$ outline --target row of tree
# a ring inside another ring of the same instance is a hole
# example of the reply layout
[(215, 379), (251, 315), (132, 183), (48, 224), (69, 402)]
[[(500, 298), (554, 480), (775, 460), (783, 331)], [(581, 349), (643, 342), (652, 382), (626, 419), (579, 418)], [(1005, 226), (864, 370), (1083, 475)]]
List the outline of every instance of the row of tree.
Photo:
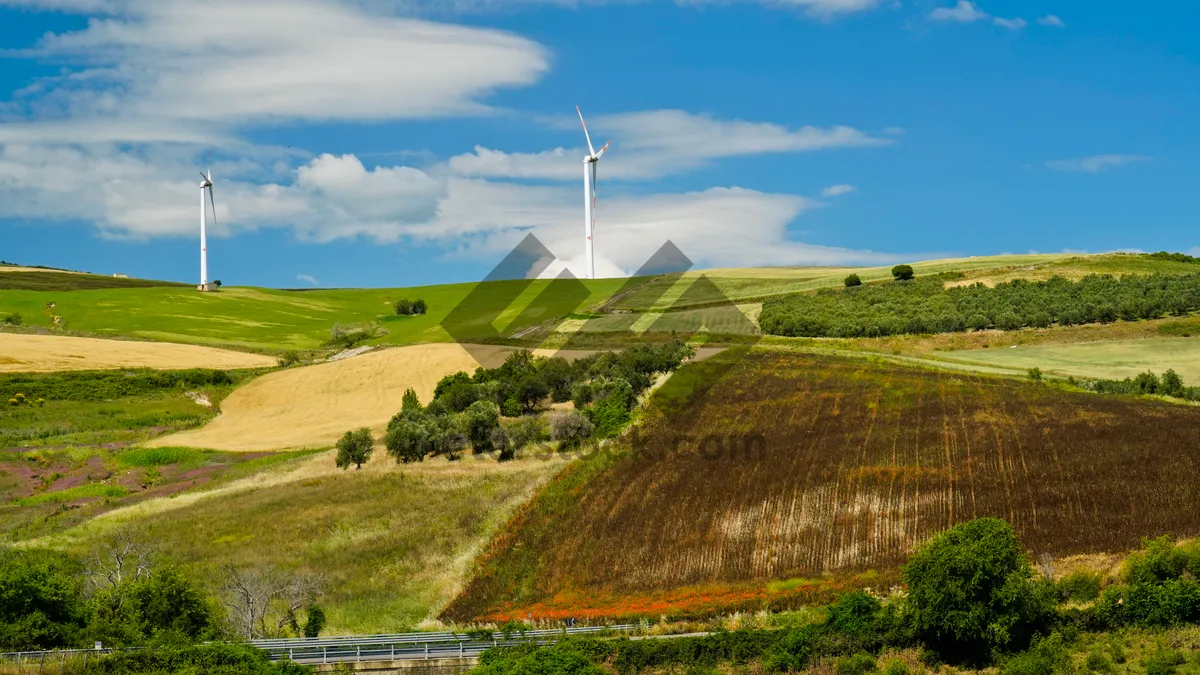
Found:
[[(432, 402), (423, 406), (414, 390), (405, 391), (401, 410), (389, 422), (384, 440), (385, 448), (398, 462), (409, 463), (440, 455), (456, 460), (468, 447), (476, 454), (497, 452), (501, 462), (512, 458), (522, 447), (545, 441), (557, 441), (561, 450), (576, 448), (589, 437), (612, 438), (628, 425), (640, 394), (648, 389), (657, 375), (673, 371), (695, 352), (684, 343), (676, 340), (661, 344), (634, 346), (618, 352), (598, 353), (570, 362), (560, 357), (536, 357), (528, 350), (514, 351), (499, 368), (477, 368), (473, 375), (461, 371), (445, 377), (436, 386)], [(369, 428), (347, 432), (338, 443), (338, 467), (360, 466), (369, 459), (374, 443)], [(573, 401), (574, 410), (556, 410), (545, 416), (547, 404)]]
[(1016, 330), (1022, 328), (1157, 318), (1167, 315), (1184, 315), (1200, 309), (1200, 274), (1166, 275), (1087, 276), (1075, 282), (1058, 276), (1045, 281), (1015, 280), (989, 287), (981, 283), (945, 289), (944, 282), (953, 275), (941, 275), (903, 282), (877, 283), (786, 296), (764, 302), (759, 324), (766, 333), (798, 337), (874, 337), (901, 334), (925, 334), (987, 329)]
[(87, 561), (54, 550), (0, 548), (0, 651), (89, 647), (97, 640), (110, 647), (192, 644), (210, 640), (296, 635), (317, 636), (323, 628), (326, 615), (316, 603), (320, 584), (314, 578), (281, 570), (225, 568), (220, 591), (213, 593), (173, 565), (163, 562), (153, 547), (130, 531), (120, 530)]
[(425, 300), (419, 298), (415, 300), (411, 300), (407, 298), (403, 298), (394, 302), (394, 309), (396, 314), (401, 316), (422, 315), (426, 314), (427, 310), (427, 304)]
[(1149, 371), (1139, 374), (1135, 377), (1121, 380), (1102, 379), (1081, 382), (1079, 386), (1099, 393), (1129, 395), (1158, 395), (1192, 401), (1200, 401), (1200, 387), (1185, 385), (1181, 377), (1172, 369), (1168, 369), (1160, 377)]

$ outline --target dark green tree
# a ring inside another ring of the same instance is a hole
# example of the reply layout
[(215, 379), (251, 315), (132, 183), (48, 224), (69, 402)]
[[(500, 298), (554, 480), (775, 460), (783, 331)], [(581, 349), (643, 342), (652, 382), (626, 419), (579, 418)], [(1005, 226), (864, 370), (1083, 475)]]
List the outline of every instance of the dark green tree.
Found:
[(481, 454), (494, 451), (493, 431), (500, 427), (500, 412), (497, 405), (489, 401), (476, 401), (469, 406), (463, 414), (463, 423), (467, 438), (470, 443), (475, 454)]
[(850, 273), (844, 280), (844, 284), (846, 288), (861, 286), (862, 284), (861, 278), (855, 273)]
[(83, 597), (81, 565), (61, 552), (35, 549), (14, 550), (0, 547), (0, 650), (8, 651), (46, 649), (72, 646), (85, 626), (87, 615)]
[(394, 306), (395, 314), (405, 316), (413, 314), (413, 302), (406, 298), (395, 301)]
[(368, 461), (373, 450), (374, 442), (371, 432), (369, 428), (363, 428), (346, 432), (337, 443), (337, 452), (336, 463), (338, 468), (345, 469), (353, 464), (357, 469), (361, 469), (361, 465)]
[(426, 314), (427, 310), (427, 303), (422, 299), (419, 298), (412, 303), (411, 313), (415, 315), (422, 315)]
[(1053, 586), (1034, 583), (1031, 564), (1023, 554), (1013, 529), (1002, 519), (984, 518), (961, 524), (937, 536), (913, 555), (903, 569), (903, 579), (908, 588), (908, 605), (918, 635), (927, 646), (949, 662), (979, 662), (1000, 653), (1024, 648), (1035, 633), (1044, 626), (1053, 608)]
[(406, 410), (393, 417), (389, 423), (385, 439), (385, 447), (398, 463), (420, 462), (435, 450), (435, 443), (438, 432), (437, 424), (433, 416), (421, 411)]
[(326, 624), (326, 616), (324, 610), (319, 606), (314, 604), (307, 607), (306, 612), (306, 621), (304, 625), (304, 636), (307, 638), (313, 638), (318, 637)]
[(893, 267), (891, 271), (893, 278), (897, 281), (903, 281), (912, 280), (914, 277), (914, 272), (912, 267), (906, 264), (902, 264)]
[(423, 408), (420, 402), (419, 398), (414, 389), (410, 388), (405, 390), (402, 399), (402, 412), (407, 411), (421, 412)]

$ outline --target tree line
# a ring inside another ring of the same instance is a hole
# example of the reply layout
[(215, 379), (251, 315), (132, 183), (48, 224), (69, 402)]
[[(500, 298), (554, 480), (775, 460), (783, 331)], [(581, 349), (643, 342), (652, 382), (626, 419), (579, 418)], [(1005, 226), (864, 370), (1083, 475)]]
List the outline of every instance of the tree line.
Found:
[(927, 334), (989, 329), (1016, 330), (1025, 327), (1062, 326), (1185, 315), (1200, 308), (1200, 274), (1168, 275), (1088, 275), (1077, 281), (1056, 277), (1043, 281), (1014, 280), (989, 287), (981, 283), (945, 289), (944, 282), (957, 276), (952, 273), (917, 279), (859, 285), (780, 297), (764, 302), (759, 324), (766, 333), (796, 337), (876, 337), (901, 334)]
[[(433, 400), (424, 406), (411, 388), (404, 394), (401, 410), (390, 420), (383, 441), (388, 452), (400, 463), (420, 462), (431, 455), (457, 459), (469, 448), (474, 454), (498, 453), (499, 461), (511, 460), (520, 449), (537, 442), (556, 441), (560, 450), (574, 449), (590, 438), (614, 438), (630, 423), (639, 396), (649, 388), (657, 375), (673, 371), (694, 354), (694, 350), (680, 340), (655, 345), (637, 345), (618, 352), (601, 352), (571, 361), (558, 357), (538, 357), (528, 350), (513, 351), (498, 368), (477, 368), (472, 375), (462, 371), (443, 377), (435, 387)], [(338, 443), (338, 466), (360, 466), (369, 459), (374, 441), (368, 428), (347, 432)], [(572, 400), (574, 409), (545, 412), (548, 403), (561, 403)]]
[[(109, 648), (150, 648), (171, 653), (214, 641), (297, 636), (317, 637), (325, 626), (325, 615), (318, 603), (321, 582), (315, 577), (273, 568), (251, 569), (226, 567), (219, 577), (219, 590), (211, 590), (160, 555), (153, 545), (131, 530), (118, 530), (86, 560), (56, 550), (0, 547), (0, 651), (22, 651), (67, 648), (91, 648), (97, 641)], [(232, 672), (310, 672), (275, 668), (260, 654), (251, 651), (217, 650), (216, 655), (192, 651), (191, 657), (243, 663)], [(143, 672), (132, 666), (114, 668), (95, 661), (96, 672)]]

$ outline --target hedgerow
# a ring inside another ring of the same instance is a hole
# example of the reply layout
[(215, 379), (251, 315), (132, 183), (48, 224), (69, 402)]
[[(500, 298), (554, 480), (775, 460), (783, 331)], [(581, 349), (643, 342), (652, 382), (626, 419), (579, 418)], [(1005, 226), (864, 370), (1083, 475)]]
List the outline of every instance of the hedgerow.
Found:
[(875, 337), (899, 334), (925, 334), (989, 329), (1014, 330), (1026, 327), (1041, 327), (1157, 318), (1166, 315), (1182, 315), (1200, 309), (1200, 274), (1111, 276), (1090, 274), (1075, 282), (1058, 276), (1045, 281), (1015, 280), (989, 287), (982, 284), (945, 288), (946, 275), (789, 295), (765, 301), (760, 318), (761, 329), (770, 334), (798, 337)]
[(52, 373), (20, 373), (0, 375), (0, 397), (7, 399), (21, 393), (28, 398), (43, 398), (47, 400), (100, 401), (116, 398), (154, 393), (170, 389), (233, 385), (244, 373), (205, 369), (171, 370), (134, 369), (129, 370), (75, 371)]

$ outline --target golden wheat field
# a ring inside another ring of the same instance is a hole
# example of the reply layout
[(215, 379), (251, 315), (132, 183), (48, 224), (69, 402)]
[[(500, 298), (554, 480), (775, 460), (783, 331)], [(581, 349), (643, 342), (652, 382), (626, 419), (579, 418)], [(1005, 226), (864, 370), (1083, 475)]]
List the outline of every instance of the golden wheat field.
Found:
[(74, 370), (95, 370), (131, 368), (178, 369), (204, 368), (227, 369), (268, 367), (276, 365), (276, 360), (268, 356), (194, 345), (114, 340), (65, 336), (0, 333), (0, 372), (44, 372)]
[[(156, 447), (183, 446), (235, 452), (249, 452), (328, 447), (347, 431), (365, 426), (381, 433), (389, 419), (399, 411), (405, 389), (413, 388), (424, 403), (430, 401), (438, 380), (457, 371), (473, 372), (479, 364), (477, 358), (489, 363), (500, 362), (512, 348), (472, 346), (470, 352), (454, 342), (410, 346), (375, 351), (345, 359), (269, 373), (235, 390), (221, 402), (221, 414), (203, 427), (155, 439), (149, 445)], [(568, 359), (588, 352), (558, 352)]]

